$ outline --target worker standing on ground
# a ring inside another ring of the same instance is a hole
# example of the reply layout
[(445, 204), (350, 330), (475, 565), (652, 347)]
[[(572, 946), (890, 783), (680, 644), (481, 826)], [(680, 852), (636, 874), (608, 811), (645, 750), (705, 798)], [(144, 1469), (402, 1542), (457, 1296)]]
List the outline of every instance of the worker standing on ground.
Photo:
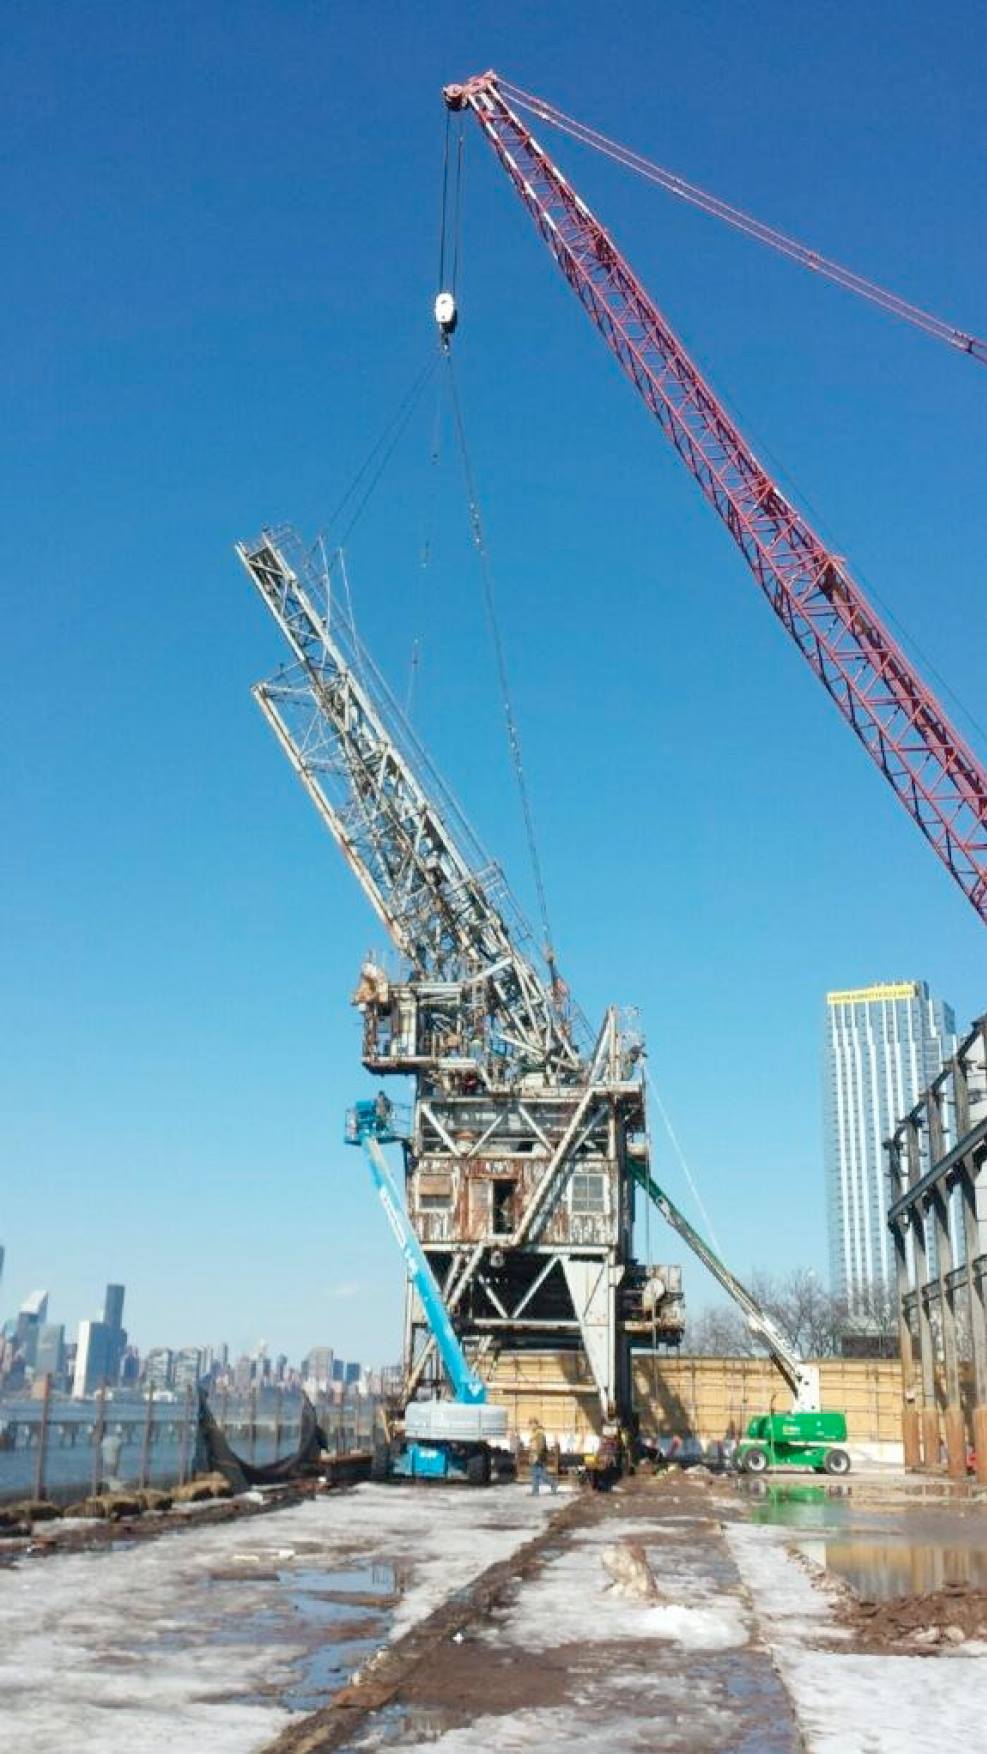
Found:
[(549, 1480), (547, 1473), (547, 1437), (537, 1418), (532, 1423), (528, 1448), (530, 1461), (531, 1495), (538, 1495), (543, 1484), (549, 1484), (553, 1494), (557, 1493), (558, 1488), (556, 1479)]

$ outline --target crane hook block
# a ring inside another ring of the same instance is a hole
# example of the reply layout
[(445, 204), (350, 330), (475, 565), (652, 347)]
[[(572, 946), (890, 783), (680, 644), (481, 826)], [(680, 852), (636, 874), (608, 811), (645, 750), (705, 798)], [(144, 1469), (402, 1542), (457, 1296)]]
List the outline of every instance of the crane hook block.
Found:
[(456, 329), (458, 318), (458, 312), (454, 296), (451, 292), (441, 291), (436, 298), (434, 308), (435, 319), (444, 340), (448, 339)]

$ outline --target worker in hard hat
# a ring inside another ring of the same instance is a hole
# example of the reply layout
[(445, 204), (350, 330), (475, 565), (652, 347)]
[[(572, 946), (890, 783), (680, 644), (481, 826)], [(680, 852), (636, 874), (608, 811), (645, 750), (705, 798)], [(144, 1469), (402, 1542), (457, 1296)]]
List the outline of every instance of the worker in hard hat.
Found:
[(530, 1464), (531, 1494), (538, 1495), (542, 1484), (549, 1484), (552, 1493), (556, 1495), (558, 1488), (555, 1478), (549, 1479), (547, 1471), (547, 1456), (548, 1444), (546, 1434), (539, 1421), (532, 1419), (528, 1448)]

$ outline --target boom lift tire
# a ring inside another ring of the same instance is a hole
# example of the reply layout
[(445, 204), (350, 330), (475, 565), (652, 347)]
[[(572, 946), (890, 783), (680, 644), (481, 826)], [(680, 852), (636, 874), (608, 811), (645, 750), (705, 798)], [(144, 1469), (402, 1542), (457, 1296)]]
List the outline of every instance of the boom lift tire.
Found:
[(491, 1478), (491, 1469), (490, 1456), (488, 1452), (482, 1452), (469, 1457), (466, 1464), (466, 1473), (468, 1484), (475, 1486), (489, 1486)]
[(765, 1473), (769, 1464), (769, 1458), (766, 1450), (758, 1446), (753, 1446), (746, 1452), (743, 1462), (744, 1471), (751, 1474), (759, 1475)]
[(824, 1468), (827, 1474), (834, 1475), (844, 1475), (850, 1471), (850, 1458), (846, 1451), (839, 1448), (834, 1448), (827, 1451), (824, 1460)]

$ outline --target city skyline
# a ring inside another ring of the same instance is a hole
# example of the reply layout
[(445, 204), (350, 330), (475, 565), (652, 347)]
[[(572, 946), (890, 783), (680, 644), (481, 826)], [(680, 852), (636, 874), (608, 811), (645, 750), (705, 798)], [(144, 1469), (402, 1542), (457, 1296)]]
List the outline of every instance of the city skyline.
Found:
[(134, 1344), (123, 1325), (126, 1285), (108, 1281), (104, 1291), (102, 1316), (81, 1317), (72, 1339), (67, 1322), (48, 1322), (50, 1292), (36, 1289), (23, 1298), (15, 1315), (4, 1318), (4, 1290), (0, 1274), (0, 1391), (18, 1392), (50, 1376), (54, 1388), (75, 1398), (88, 1398), (102, 1388), (136, 1388), (152, 1384), (158, 1389), (180, 1392), (202, 1380), (242, 1388), (268, 1384), (304, 1387), (315, 1393), (360, 1383), (367, 1373), (391, 1368), (389, 1364), (363, 1364), (326, 1343), (311, 1344), (296, 1360), (260, 1339), (247, 1349), (231, 1348), (227, 1341), (152, 1345), (142, 1349)]

